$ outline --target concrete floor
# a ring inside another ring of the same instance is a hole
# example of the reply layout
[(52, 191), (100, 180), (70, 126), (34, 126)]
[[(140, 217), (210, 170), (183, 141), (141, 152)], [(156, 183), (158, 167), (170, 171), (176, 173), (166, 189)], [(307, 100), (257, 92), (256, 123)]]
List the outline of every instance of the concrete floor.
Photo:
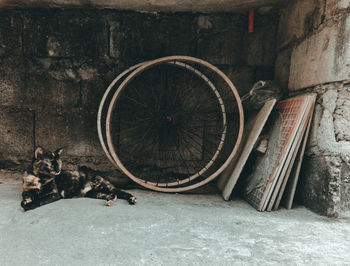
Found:
[(14, 179), (0, 179), (0, 265), (350, 265), (350, 219), (334, 220), (319, 216), (302, 207), (288, 211), (283, 209), (276, 212), (260, 213), (242, 200), (226, 202), (218, 195), (194, 195), (164, 194), (139, 190), (132, 191), (138, 198), (138, 204), (130, 207), (126, 202), (121, 200), (111, 207), (104, 207), (104, 201), (84, 198), (59, 201), (25, 213), (20, 206), (21, 183)]

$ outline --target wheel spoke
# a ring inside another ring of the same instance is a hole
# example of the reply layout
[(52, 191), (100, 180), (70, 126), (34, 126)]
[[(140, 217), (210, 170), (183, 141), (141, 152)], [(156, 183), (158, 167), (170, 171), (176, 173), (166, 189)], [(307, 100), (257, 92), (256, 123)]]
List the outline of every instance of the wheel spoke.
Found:
[[(199, 184), (203, 184), (214, 178), (213, 173), (217, 174), (222, 171), (222, 165), (235, 150), (237, 145), (234, 141), (224, 142), (226, 136), (235, 137), (239, 133), (229, 132), (225, 125), (230, 123), (229, 131), (236, 130), (230, 119), (237, 119), (238, 115), (230, 116), (232, 108), (231, 104), (227, 114), (222, 98), (228, 88), (230, 97), (226, 98), (224, 103), (235, 99), (234, 90), (230, 85), (226, 87), (216, 83), (217, 79), (212, 83), (207, 76), (208, 72), (200, 72), (207, 67), (211, 73), (217, 74), (215, 68), (201, 62), (184, 59), (184, 61), (170, 61), (169, 65), (160, 63), (152, 66), (152, 61), (136, 68), (125, 78), (111, 99), (111, 105), (118, 107), (113, 111), (109, 107), (107, 117), (107, 125), (111, 125), (110, 121), (113, 113), (119, 120), (119, 127), (113, 120), (113, 125), (117, 130), (113, 133), (114, 138), (118, 137), (118, 156), (114, 156), (116, 152), (111, 147), (111, 132), (105, 132), (109, 147), (115, 161), (123, 172), (136, 182), (149, 188), (155, 188), (160, 191), (187, 190), (186, 187)], [(128, 174), (128, 167), (135, 175)], [(216, 89), (215, 85), (219, 85), (220, 92)], [(182, 63), (188, 60), (192, 63)], [(201, 68), (195, 69), (198, 64)], [(156, 78), (160, 79), (158, 83)]]

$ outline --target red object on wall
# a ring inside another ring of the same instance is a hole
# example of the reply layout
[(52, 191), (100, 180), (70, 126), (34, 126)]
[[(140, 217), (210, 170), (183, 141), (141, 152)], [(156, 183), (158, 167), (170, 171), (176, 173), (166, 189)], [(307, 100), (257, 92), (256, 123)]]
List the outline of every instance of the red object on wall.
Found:
[(254, 9), (250, 9), (249, 12), (249, 24), (248, 31), (249, 33), (253, 33), (254, 31)]

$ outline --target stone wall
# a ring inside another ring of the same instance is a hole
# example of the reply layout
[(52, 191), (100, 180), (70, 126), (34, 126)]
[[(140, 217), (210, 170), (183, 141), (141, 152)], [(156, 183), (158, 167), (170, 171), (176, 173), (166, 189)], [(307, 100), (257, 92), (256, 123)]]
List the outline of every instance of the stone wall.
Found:
[(297, 0), (290, 3), (282, 13), (279, 25), (277, 43), (276, 78), (282, 84), (292, 90), (296, 90), (313, 86), (323, 83), (327, 83), (335, 81), (350, 79), (350, 75), (348, 70), (350, 65), (350, 48), (349, 44), (350, 20), (349, 12), (350, 0)]
[(0, 146), (0, 167), (6, 168), (21, 167), (31, 159), (34, 146), (41, 145), (49, 150), (63, 146), (66, 161), (92, 164), (96, 168), (103, 170), (111, 167), (100, 146), (96, 130), (96, 114), (100, 99), (109, 83), (124, 69), (136, 63), (163, 56), (179, 54), (199, 57), (218, 66), (231, 78), (241, 94), (247, 92), (255, 81), (262, 79), (274, 79), (275, 39), (277, 31), (278, 15), (261, 16), (257, 14), (255, 33), (247, 34), (247, 16), (240, 14), (214, 14), (210, 15), (190, 14), (148, 14), (102, 10), (85, 10), (37, 9), (15, 10), (1, 9), (0, 14), (0, 106), (2, 122), (0, 128), (2, 139)]
[(302, 169), (300, 184), (298, 194), (299, 197), (305, 205), (319, 213), (334, 217), (338, 217), (350, 209), (350, 143), (348, 137), (350, 124), (349, 120), (350, 92), (350, 80), (341, 82), (325, 84), (309, 88), (307, 91), (311, 91), (319, 93), (315, 109), (313, 122), (305, 158)]
[(304, 205), (321, 214), (336, 217), (350, 209), (349, 172), (350, 140), (349, 136), (350, 122), (349, 118), (350, 96), (349, 90), (350, 78), (350, 0), (298, 0), (290, 3), (281, 15), (277, 41), (277, 56), (275, 68), (275, 75), (277, 80), (295, 94), (312, 91), (318, 94), (311, 134), (302, 171), (299, 189), (299, 195)]

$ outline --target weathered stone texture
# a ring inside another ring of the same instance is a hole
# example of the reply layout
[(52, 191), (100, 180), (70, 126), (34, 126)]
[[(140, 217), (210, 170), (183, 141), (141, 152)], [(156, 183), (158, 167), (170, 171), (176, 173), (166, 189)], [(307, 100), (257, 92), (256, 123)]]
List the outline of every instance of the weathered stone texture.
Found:
[(22, 52), (22, 21), (20, 16), (18, 13), (12, 12), (0, 11), (0, 56), (15, 55), (20, 55)]
[(338, 13), (347, 10), (345, 9), (350, 9), (350, 1), (348, 0), (327, 0), (326, 3), (326, 14), (327, 18), (330, 18)]
[(120, 17), (109, 15), (110, 33), (110, 55), (123, 61), (129, 63), (138, 63), (147, 60), (169, 55), (195, 55), (195, 30), (192, 15), (163, 16), (140, 14), (128, 14)]
[(341, 198), (340, 196), (341, 204), (341, 209), (342, 211), (346, 211), (350, 210), (350, 163), (349, 156), (345, 157), (342, 157), (343, 165), (342, 169), (342, 173), (340, 183), (340, 192)]
[(329, 178), (328, 175), (326, 160), (323, 156), (311, 157), (306, 156), (303, 163), (300, 180), (298, 186), (299, 190), (297, 193), (298, 198), (300, 198), (303, 204), (314, 211), (323, 215), (326, 215), (328, 211), (327, 210), (331, 201), (332, 201), (331, 197), (328, 193)]
[(244, 63), (250, 66), (274, 66), (276, 57), (276, 40), (278, 17), (276, 16), (255, 16), (255, 25), (253, 34), (246, 31), (246, 24), (243, 29), (245, 34), (244, 51), (245, 58)]
[(275, 58), (275, 41), (278, 19), (278, 17), (272, 16), (256, 16), (255, 28), (253, 33), (247, 33), (247, 20), (245, 16), (234, 15), (208, 16), (200, 16), (197, 18), (198, 32), (198, 49), (197, 56), (215, 64), (241, 65), (256, 66), (273, 66)]
[(61, 147), (65, 147), (65, 155), (86, 157), (91, 156), (102, 156), (102, 150), (99, 143), (96, 127), (96, 113), (78, 108), (74, 108), (69, 110), (51, 109), (44, 109), (36, 111), (36, 123), (35, 127), (36, 137), (36, 144), (52, 150)]
[(25, 66), (23, 61), (21, 57), (10, 57), (6, 58), (0, 58), (0, 106), (21, 106), (25, 99), (23, 94), (25, 86)]
[(65, 11), (53, 9), (35, 9), (24, 16), (24, 51), (26, 55), (33, 55), (43, 57), (59, 57), (88, 56), (93, 57), (106, 55), (108, 43), (107, 40), (107, 27), (103, 19), (95, 12), (87, 12)]
[(255, 82), (261, 80), (273, 80), (274, 76), (274, 67), (263, 67), (241, 66), (242, 67), (236, 66), (221, 66), (223, 65), (217, 67), (224, 72), (234, 84), (238, 92), (241, 97), (245, 94), (249, 92), (252, 88)]
[(344, 211), (349, 210), (350, 204), (349, 184), (350, 162), (350, 144), (347, 140), (348, 135), (346, 130), (350, 124), (348, 120), (348, 84), (339, 82), (318, 86), (313, 89), (319, 93), (314, 115), (312, 127), (306, 152), (306, 157), (302, 169), (300, 189), (300, 195), (304, 205), (321, 214), (337, 217)]
[(26, 61), (27, 73), (24, 105), (40, 107), (54, 106), (57, 107), (77, 107), (80, 102), (80, 90), (79, 77), (72, 64), (71, 60), (67, 59), (56, 59), (44, 58), (40, 59), (34, 58), (27, 58)]
[(337, 216), (343, 211), (349, 209), (350, 196), (348, 183), (350, 167), (345, 158), (350, 154), (350, 132), (349, 106), (349, 90), (346, 84), (350, 78), (350, 25), (349, 0), (298, 0), (289, 2), (286, 8), (282, 11), (278, 30), (277, 45), (277, 57), (275, 63), (275, 80), (283, 87), (293, 90), (310, 89), (319, 93), (316, 105), (301, 178), (301, 194), (305, 205), (322, 214), (332, 216)]
[(102, 97), (109, 84), (126, 68), (119, 64), (119, 60), (108, 60), (105, 59), (101, 60), (79, 60), (73, 64), (78, 68), (76, 70), (81, 81), (81, 96), (82, 106), (90, 109), (97, 110)]
[(334, 119), (334, 123), (336, 139), (338, 141), (350, 141), (350, 85), (348, 84), (339, 92), (338, 97), (336, 102), (336, 106), (333, 117)]
[(31, 157), (34, 145), (33, 130), (33, 113), (29, 110), (24, 108), (6, 107), (0, 107), (0, 120), (2, 121), (0, 125), (0, 134), (1, 138), (0, 145), (0, 159), (8, 159), (13, 160), (14, 157), (20, 160), (25, 159), (30, 159)]
[[(344, 100), (343, 96), (346, 92), (346, 86), (342, 83), (334, 83), (336, 84), (321, 85), (316, 87), (316, 89), (319, 93), (318, 103), (316, 104), (312, 127), (311, 129), (308, 147), (306, 151), (308, 155), (320, 155), (325, 154), (337, 156), (338, 155), (345, 155), (350, 153), (350, 142), (347, 142), (345, 139), (337, 138), (337, 134), (343, 134), (338, 125), (341, 120), (343, 123), (345, 118), (346, 120), (347, 111), (342, 112), (347, 108), (341, 104), (347, 101), (346, 97)], [(343, 126), (348, 126), (348, 123), (344, 123)], [(339, 137), (344, 137), (344, 135), (339, 135)]]
[[(65, 161), (95, 164), (102, 170), (111, 166), (101, 149), (96, 130), (96, 112), (104, 91), (117, 75), (133, 64), (168, 55), (187, 55), (202, 58), (224, 70), (233, 81), (241, 95), (245, 94), (258, 79), (273, 79), (274, 73), (273, 63), (275, 56), (274, 43), (278, 17), (274, 15), (270, 17), (257, 14), (255, 33), (247, 34), (247, 16), (242, 14), (214, 14), (208, 15), (188, 13), (168, 14), (148, 14), (133, 12), (120, 12), (111, 10), (45, 9), (34, 8), (17, 10), (0, 10), (0, 108), (24, 107), (29, 108), (14, 113), (18, 116), (11, 117), (6, 111), (2, 113), (4, 121), (1, 130), (5, 133), (8, 129), (12, 132), (0, 148), (0, 160), (23, 150), (20, 156), (32, 157), (33, 145), (41, 145), (48, 149), (56, 149), (60, 146), (65, 146)], [(22, 116), (24, 130), (14, 128), (12, 121), (17, 121)], [(14, 148), (6, 150), (7, 144)]]
[(256, 68), (252, 67), (237, 67), (229, 66), (231, 67), (223, 66), (219, 67), (230, 79), (234, 84), (235, 85), (237, 90), (241, 97), (242, 96), (249, 91), (252, 87), (256, 78), (255, 76)]
[(308, 157), (308, 155), (304, 161), (301, 175), (302, 175), (301, 183), (299, 187), (302, 188), (298, 193), (298, 195), (302, 200), (305, 205), (320, 214), (332, 217), (337, 217), (341, 216), (343, 212), (349, 210), (350, 206), (350, 182), (349, 177), (350, 172), (349, 157), (340, 156), (318, 156)]
[(304, 38), (321, 24), (323, 20), (323, 14), (325, 6), (323, 0), (300, 0), (296, 1), (290, 1), (289, 5), (284, 9), (281, 16), (279, 25), (277, 41), (277, 45), (278, 49), (282, 48), (289, 45), (297, 40)]
[(291, 48), (287, 48), (289, 49), (285, 49), (278, 53), (275, 63), (275, 80), (279, 86), (285, 89), (289, 88), (288, 87), (289, 76), (290, 68), (290, 62), (292, 50)]
[(244, 17), (237, 15), (228, 15), (216, 16), (201, 16), (197, 18), (198, 31), (198, 41), (197, 56), (203, 59), (215, 64), (242, 65), (244, 61), (244, 56), (243, 52), (244, 48), (244, 44), (241, 37), (244, 36), (246, 29), (244, 21)]
[(343, 16), (341, 20), (329, 27), (326, 27), (317, 33), (308, 38), (294, 49), (291, 58), (291, 65), (289, 81), (289, 87), (291, 90), (295, 90), (312, 86), (319, 84), (350, 79), (350, 14)]

